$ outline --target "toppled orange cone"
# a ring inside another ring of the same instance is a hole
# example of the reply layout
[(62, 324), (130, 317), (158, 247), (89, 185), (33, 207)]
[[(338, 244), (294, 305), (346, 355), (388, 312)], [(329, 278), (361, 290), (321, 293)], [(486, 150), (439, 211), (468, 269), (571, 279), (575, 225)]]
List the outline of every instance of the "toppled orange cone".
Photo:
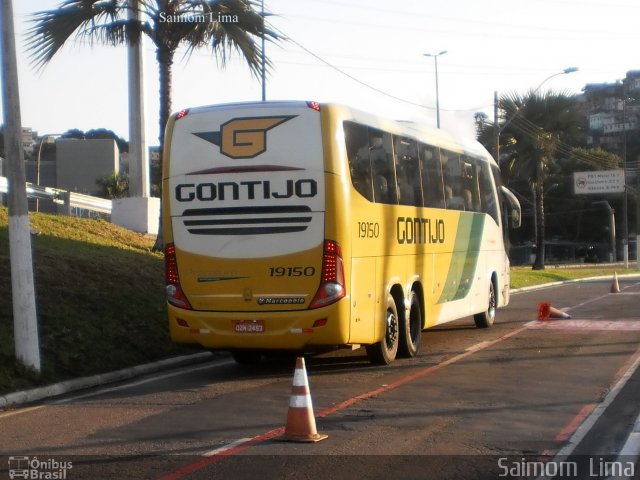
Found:
[(557, 319), (568, 319), (572, 317), (570, 315), (552, 306), (547, 302), (540, 302), (538, 310), (538, 321), (547, 321), (552, 318)]
[(617, 274), (617, 272), (614, 272), (613, 283), (612, 281), (611, 289), (611, 293), (620, 293), (620, 289)]
[(292, 391), (284, 434), (277, 440), (293, 442), (317, 442), (329, 437), (326, 435), (318, 434), (316, 427), (304, 358), (298, 357), (296, 360), (296, 367), (294, 375)]

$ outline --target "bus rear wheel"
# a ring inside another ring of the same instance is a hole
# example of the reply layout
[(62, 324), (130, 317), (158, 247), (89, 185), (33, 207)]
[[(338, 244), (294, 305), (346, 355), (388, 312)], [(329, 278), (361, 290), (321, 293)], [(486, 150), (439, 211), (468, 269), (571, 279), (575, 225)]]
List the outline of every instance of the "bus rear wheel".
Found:
[(387, 306), (385, 316), (386, 329), (384, 338), (379, 342), (375, 344), (366, 346), (367, 355), (372, 363), (382, 365), (388, 365), (394, 360), (398, 352), (399, 340), (399, 319), (396, 304), (392, 296), (390, 294), (387, 299)]
[(493, 281), (490, 281), (489, 286), (489, 301), (487, 310), (483, 312), (474, 315), (475, 324), (479, 328), (486, 328), (490, 327), (494, 323), (496, 315), (496, 296)]
[(422, 332), (422, 318), (421, 307), (418, 295), (412, 290), (410, 297), (410, 306), (408, 318), (402, 319), (400, 323), (400, 338), (398, 355), (405, 358), (411, 358), (416, 356), (421, 344)]

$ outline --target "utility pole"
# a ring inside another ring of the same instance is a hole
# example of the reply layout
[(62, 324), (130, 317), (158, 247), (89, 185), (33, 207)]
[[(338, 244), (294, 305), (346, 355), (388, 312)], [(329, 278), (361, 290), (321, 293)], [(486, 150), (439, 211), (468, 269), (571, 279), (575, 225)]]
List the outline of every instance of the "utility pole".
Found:
[(500, 105), (498, 92), (494, 90), (494, 131), (493, 129), (494, 137), (494, 156), (495, 160), (500, 167), (500, 159), (499, 161), (500, 153), (500, 149), (499, 140), (500, 136), (499, 113), (499, 109)]
[(261, 8), (262, 28), (261, 51), (261, 96), (262, 102), (266, 102), (266, 72), (265, 43), (265, 19), (264, 0), (261, 0)]
[(2, 98), (4, 113), (5, 137), (5, 151), (8, 163), (7, 169), (8, 187), (10, 264), (11, 272), (15, 354), (18, 360), (26, 366), (40, 372), (41, 367), (38, 334), (38, 326), (35, 301), (35, 294), (26, 184), (19, 94), (12, 0), (0, 0), (0, 14), (2, 66)]
[(622, 241), (623, 245), (623, 254), (624, 268), (629, 269), (628, 231), (628, 198), (627, 175), (627, 129), (626, 124), (627, 120), (626, 115), (626, 111), (627, 95), (625, 82), (623, 81), (622, 85), (623, 115), (623, 154), (622, 158), (623, 162), (623, 166), (624, 186), (622, 211), (623, 219), (623, 237)]

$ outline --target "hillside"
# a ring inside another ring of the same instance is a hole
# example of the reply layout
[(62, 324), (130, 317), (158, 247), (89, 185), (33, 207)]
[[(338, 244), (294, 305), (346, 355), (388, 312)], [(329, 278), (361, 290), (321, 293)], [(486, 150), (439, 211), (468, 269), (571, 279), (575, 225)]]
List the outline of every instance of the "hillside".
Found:
[(151, 252), (153, 239), (121, 228), (102, 220), (83, 219), (37, 213), (31, 214), (33, 252), (42, 362), (42, 374), (39, 378), (19, 366), (14, 359), (13, 326), (8, 241), (8, 214), (6, 208), (0, 206), (0, 284), (4, 293), (0, 297), (0, 394), (64, 379), (104, 372), (151, 361), (184, 352), (171, 343), (167, 332), (164, 299), (163, 259), (161, 254)]

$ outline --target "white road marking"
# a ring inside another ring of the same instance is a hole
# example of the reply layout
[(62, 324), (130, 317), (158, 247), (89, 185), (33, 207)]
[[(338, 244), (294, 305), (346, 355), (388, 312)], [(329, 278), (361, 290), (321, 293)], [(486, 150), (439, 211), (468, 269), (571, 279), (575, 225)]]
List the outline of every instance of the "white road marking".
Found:
[(565, 320), (559, 320), (537, 321), (530, 322), (526, 324), (530, 329), (537, 330), (554, 330), (597, 331), (640, 331), (640, 320), (632, 319), (604, 320), (594, 320), (569, 319)]
[(242, 438), (218, 448), (202, 454), (203, 457), (208, 457), (221, 454), (238, 446), (248, 442), (252, 438)]

